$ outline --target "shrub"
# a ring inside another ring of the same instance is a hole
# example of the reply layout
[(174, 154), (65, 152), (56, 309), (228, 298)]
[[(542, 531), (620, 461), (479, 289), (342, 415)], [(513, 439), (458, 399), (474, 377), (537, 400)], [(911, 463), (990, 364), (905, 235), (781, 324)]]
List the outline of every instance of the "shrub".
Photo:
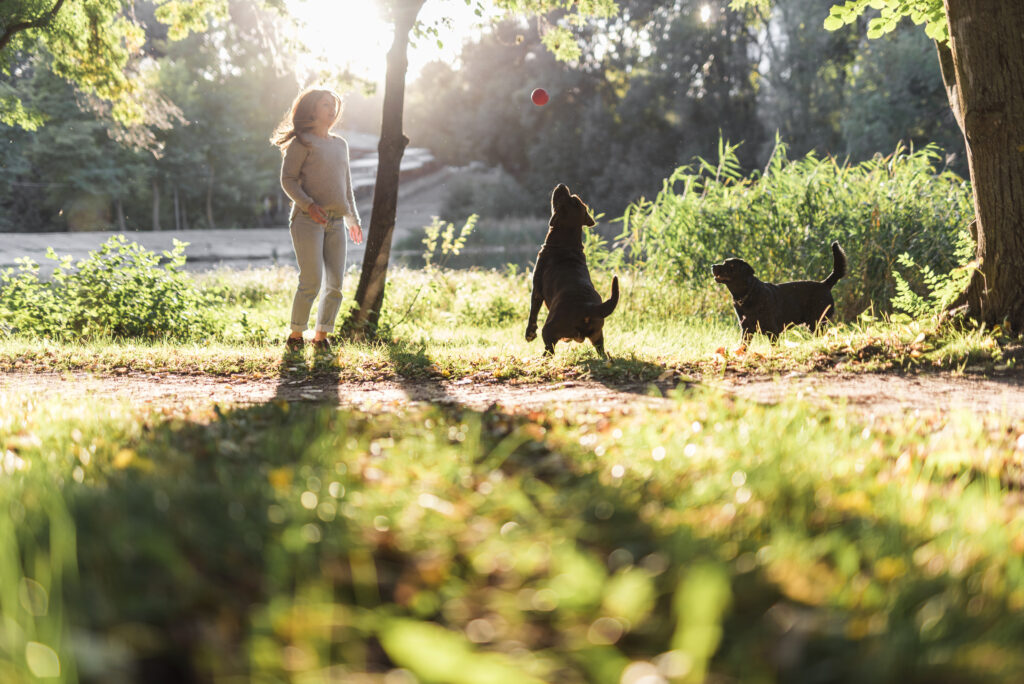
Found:
[(51, 248), (46, 257), (59, 262), (50, 281), (39, 279), (38, 265), (28, 259), (21, 260), (17, 273), (12, 268), (0, 273), (0, 321), (6, 323), (10, 331), (60, 339), (107, 337), (131, 339), (172, 338), (182, 340), (203, 338), (217, 331), (208, 297), (199, 291), (193, 281), (183, 270), (186, 243), (176, 241), (173, 249), (158, 255), (119, 235), (110, 238), (100, 248), (73, 266), (70, 256), (58, 257)]
[(618, 240), (622, 250), (595, 257), (607, 268), (630, 266), (648, 278), (666, 279), (687, 285), (696, 291), (713, 286), (709, 266), (729, 256), (739, 256), (751, 263), (761, 280), (823, 279), (831, 269), (830, 241), (838, 239), (849, 256), (850, 270), (834, 291), (841, 317), (852, 318), (870, 306), (881, 311), (889, 310), (898, 285), (893, 272), (901, 254), (939, 274), (960, 265), (956, 260), (958, 237), (974, 217), (968, 183), (953, 173), (937, 169), (941, 156), (935, 146), (911, 152), (900, 146), (890, 155), (852, 166), (810, 154), (802, 160), (787, 160), (785, 146), (779, 142), (764, 172), (742, 177), (734, 146), (720, 142), (718, 164), (701, 159), (674, 172), (653, 201), (642, 199), (630, 206), (622, 218), (623, 228)]

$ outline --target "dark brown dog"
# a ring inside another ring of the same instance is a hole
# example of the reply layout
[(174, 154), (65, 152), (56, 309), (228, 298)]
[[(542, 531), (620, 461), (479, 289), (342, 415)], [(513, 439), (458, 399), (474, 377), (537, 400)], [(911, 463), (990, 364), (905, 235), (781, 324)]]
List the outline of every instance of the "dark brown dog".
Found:
[(834, 321), (835, 303), (830, 291), (841, 277), (845, 277), (847, 270), (847, 258), (837, 241), (830, 244), (834, 259), (833, 272), (823, 281), (797, 281), (778, 284), (765, 283), (756, 278), (752, 267), (742, 259), (730, 258), (719, 264), (712, 265), (712, 270), (715, 280), (727, 286), (733, 298), (734, 308), (741, 326), (743, 342), (747, 343), (755, 332), (762, 332), (774, 340), (787, 326), (803, 324), (816, 331), (824, 320)]
[(533, 276), (533, 286), (526, 340), (531, 341), (536, 338), (537, 318), (542, 301), (550, 311), (541, 332), (546, 354), (553, 354), (556, 341), (569, 340), (580, 342), (589, 338), (600, 355), (605, 356), (603, 337), (603, 323), (616, 307), (619, 293), (617, 277), (613, 277), (611, 298), (603, 303), (592, 283), (583, 250), (583, 227), (596, 225), (586, 205), (563, 184), (558, 184), (551, 195), (551, 217), (544, 243), (538, 254)]

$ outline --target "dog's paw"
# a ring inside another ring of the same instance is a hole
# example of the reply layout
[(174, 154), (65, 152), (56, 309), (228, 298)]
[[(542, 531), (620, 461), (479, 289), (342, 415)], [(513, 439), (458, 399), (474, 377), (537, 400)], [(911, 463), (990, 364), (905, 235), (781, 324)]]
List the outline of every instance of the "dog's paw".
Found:
[(536, 328), (527, 328), (525, 335), (526, 342), (530, 342), (536, 339)]

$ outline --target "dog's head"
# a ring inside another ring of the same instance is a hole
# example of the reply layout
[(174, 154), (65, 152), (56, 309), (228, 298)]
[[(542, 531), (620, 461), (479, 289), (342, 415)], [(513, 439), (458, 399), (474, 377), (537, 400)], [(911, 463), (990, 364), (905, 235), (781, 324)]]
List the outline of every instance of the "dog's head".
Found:
[(749, 264), (743, 260), (738, 258), (728, 258), (723, 263), (712, 265), (712, 273), (716, 281), (727, 285), (744, 283), (754, 276), (753, 268)]
[(572, 195), (566, 185), (560, 184), (554, 188), (551, 198), (551, 217), (548, 225), (553, 228), (580, 228), (584, 226), (594, 226), (595, 222), (591, 215), (587, 206), (577, 195)]

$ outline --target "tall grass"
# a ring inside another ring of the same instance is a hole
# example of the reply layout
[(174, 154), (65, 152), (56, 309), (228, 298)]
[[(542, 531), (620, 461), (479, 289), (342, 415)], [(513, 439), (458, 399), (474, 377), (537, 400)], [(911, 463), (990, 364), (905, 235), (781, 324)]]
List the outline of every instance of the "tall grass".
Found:
[(591, 259), (607, 268), (632, 269), (648, 288), (669, 280), (691, 295), (710, 288), (710, 265), (735, 255), (748, 261), (762, 280), (822, 279), (831, 271), (830, 241), (838, 240), (849, 256), (850, 272), (835, 290), (840, 315), (850, 320), (865, 310), (889, 311), (896, 289), (894, 274), (902, 254), (940, 274), (962, 265), (956, 262), (958, 241), (973, 218), (970, 190), (965, 180), (939, 168), (941, 156), (933, 146), (911, 152), (899, 146), (892, 154), (855, 165), (809, 155), (803, 159), (789, 160), (785, 145), (779, 142), (764, 172), (745, 177), (741, 174), (735, 146), (720, 141), (718, 162), (703, 160), (676, 169), (653, 200), (642, 199), (629, 207), (622, 219), (623, 231), (612, 251), (594, 241)]

